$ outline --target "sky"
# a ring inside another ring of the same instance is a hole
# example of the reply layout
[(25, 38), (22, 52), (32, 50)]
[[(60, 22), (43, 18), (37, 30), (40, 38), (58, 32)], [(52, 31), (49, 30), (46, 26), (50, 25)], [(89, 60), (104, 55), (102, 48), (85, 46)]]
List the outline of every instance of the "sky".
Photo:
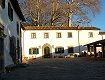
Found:
[(91, 24), (92, 26), (100, 28), (102, 32), (105, 32), (105, 0), (102, 0), (102, 8), (101, 13), (96, 16), (95, 18), (90, 21), (92, 21)]

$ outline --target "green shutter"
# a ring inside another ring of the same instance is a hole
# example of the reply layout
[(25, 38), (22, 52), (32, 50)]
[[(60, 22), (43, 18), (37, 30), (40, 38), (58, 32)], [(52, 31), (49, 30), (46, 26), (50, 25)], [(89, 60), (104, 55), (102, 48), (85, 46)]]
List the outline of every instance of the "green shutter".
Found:
[(35, 54), (37, 54), (37, 48), (35, 48)]
[(37, 54), (37, 48), (35, 48), (35, 54)]
[(31, 49), (29, 49), (29, 54), (31, 54)]
[(39, 55), (39, 50), (40, 49), (37, 49), (38, 51), (37, 51)]
[(39, 54), (39, 51), (37, 47), (36, 50), (36, 54)]

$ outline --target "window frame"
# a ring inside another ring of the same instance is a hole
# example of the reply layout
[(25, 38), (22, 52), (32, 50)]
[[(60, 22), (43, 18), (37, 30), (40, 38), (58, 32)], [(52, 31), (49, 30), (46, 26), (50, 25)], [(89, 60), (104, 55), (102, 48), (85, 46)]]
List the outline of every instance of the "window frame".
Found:
[(64, 47), (56, 47), (55, 49), (55, 53), (58, 54), (63, 54), (64, 52)]
[(88, 32), (88, 38), (93, 38), (93, 32)]
[(62, 38), (62, 36), (61, 32), (57, 32), (56, 34), (56, 38)]
[(36, 33), (31, 33), (31, 39), (36, 39)]
[(49, 38), (49, 33), (47, 32), (44, 33), (44, 38)]
[[(72, 37), (72, 32), (68, 32), (68, 38), (72, 38), (73, 36)], [(69, 34), (70, 34), (70, 35), (69, 36)]]
[(29, 55), (35, 55), (39, 54), (39, 48), (29, 48)]

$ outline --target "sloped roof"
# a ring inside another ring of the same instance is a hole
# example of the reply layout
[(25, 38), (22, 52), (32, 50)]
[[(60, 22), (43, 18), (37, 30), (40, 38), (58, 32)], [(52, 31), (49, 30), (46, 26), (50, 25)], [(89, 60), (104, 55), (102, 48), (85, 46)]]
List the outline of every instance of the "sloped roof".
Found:
[(69, 27), (63, 26), (65, 27), (60, 26), (62, 27), (58, 26), (23, 26), (23, 30), (100, 30), (100, 28), (92, 27)]
[(105, 35), (105, 32), (99, 32), (99, 35)]
[(20, 19), (20, 20), (25, 21), (25, 19), (21, 11), (19, 4), (17, 0), (10, 0), (11, 3), (13, 7)]
[(83, 46), (89, 45), (100, 44), (105, 44), (105, 39), (101, 40), (99, 40), (85, 45)]

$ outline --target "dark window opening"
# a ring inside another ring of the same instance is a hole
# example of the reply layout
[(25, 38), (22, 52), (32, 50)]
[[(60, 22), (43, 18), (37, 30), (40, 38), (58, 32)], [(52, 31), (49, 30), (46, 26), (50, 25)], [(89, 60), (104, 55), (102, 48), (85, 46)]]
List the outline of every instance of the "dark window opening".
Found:
[(8, 3), (8, 15), (10, 20), (13, 21), (13, 9), (11, 7), (10, 3)]
[(73, 53), (74, 51), (73, 52), (73, 47), (69, 47), (68, 49), (68, 53)]
[(20, 28), (19, 30), (19, 24), (17, 22), (17, 33), (19, 36), (19, 32)]

